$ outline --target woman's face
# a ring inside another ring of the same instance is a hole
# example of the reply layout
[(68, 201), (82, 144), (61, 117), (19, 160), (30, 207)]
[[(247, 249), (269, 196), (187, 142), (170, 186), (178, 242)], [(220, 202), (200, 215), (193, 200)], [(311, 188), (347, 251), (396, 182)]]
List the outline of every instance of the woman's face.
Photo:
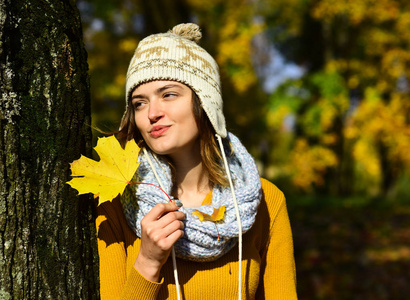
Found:
[(183, 154), (192, 151), (197, 151), (196, 147), (199, 145), (199, 133), (198, 128), (193, 111), (193, 93), (191, 89), (185, 85), (175, 81), (153, 81), (139, 85), (132, 93), (131, 100), (135, 115), (135, 123), (143, 138), (151, 150), (158, 154), (172, 156), (176, 154)]

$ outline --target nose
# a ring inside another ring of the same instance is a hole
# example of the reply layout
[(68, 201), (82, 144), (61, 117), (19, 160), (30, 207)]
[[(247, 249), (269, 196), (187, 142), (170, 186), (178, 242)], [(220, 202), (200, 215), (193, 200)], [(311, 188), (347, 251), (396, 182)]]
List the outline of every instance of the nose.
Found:
[(164, 115), (160, 101), (156, 100), (151, 100), (149, 106), (148, 117), (151, 123), (155, 123), (161, 119)]

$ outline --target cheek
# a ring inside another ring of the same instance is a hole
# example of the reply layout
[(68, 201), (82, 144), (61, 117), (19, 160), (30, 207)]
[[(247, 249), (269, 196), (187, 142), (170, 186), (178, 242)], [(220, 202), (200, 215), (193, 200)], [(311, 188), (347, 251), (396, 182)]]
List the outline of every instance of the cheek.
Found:
[(179, 118), (181, 120), (182, 120), (185, 127), (188, 132), (193, 132), (198, 131), (198, 127), (195, 118), (194, 113), (191, 111), (187, 111), (183, 113), (185, 114), (181, 114)]
[(199, 130), (198, 125), (193, 114), (190, 114), (186, 119), (186, 126), (189, 133), (191, 133), (191, 135), (197, 135), (199, 134)]
[(144, 125), (143, 118), (140, 117), (142, 116), (139, 116), (135, 115), (134, 119), (136, 127), (141, 133), (145, 130), (142, 129), (144, 129)]

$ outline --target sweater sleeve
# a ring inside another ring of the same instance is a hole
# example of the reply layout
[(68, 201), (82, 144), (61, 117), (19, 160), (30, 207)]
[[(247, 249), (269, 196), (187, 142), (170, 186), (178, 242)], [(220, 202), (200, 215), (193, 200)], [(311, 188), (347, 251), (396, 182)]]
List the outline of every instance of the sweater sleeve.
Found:
[[(100, 289), (101, 299), (156, 299), (158, 293), (163, 283), (159, 283), (151, 282), (144, 277), (132, 266), (127, 273), (127, 244), (131, 231), (128, 226), (124, 221), (125, 219), (122, 215), (122, 211), (121, 204), (118, 198), (110, 202), (104, 203), (97, 207), (97, 216), (96, 223), (100, 272)], [(138, 239), (134, 237), (134, 243)]]
[(263, 295), (263, 299), (293, 300), (297, 299), (296, 286), (296, 271), (295, 267), (292, 235), (290, 223), (286, 206), (285, 198), (282, 192), (270, 182), (264, 181), (263, 185), (269, 185), (264, 190), (265, 198), (268, 204), (271, 221), (268, 237), (266, 244), (265, 252), (262, 257), (261, 268), (261, 283), (264, 287), (260, 287), (259, 292)]

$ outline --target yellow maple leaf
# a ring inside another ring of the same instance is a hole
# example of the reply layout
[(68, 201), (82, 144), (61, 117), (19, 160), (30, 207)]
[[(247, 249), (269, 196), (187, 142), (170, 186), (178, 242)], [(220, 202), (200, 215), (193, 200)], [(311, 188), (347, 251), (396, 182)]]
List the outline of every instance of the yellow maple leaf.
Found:
[(201, 222), (206, 221), (218, 222), (222, 220), (223, 220), (225, 212), (225, 206), (222, 206), (218, 208), (214, 208), (212, 215), (207, 214), (202, 212), (198, 210), (194, 210), (194, 212), (192, 212), (192, 214), (197, 216)]
[(125, 188), (135, 173), (139, 165), (137, 159), (140, 149), (133, 140), (127, 142), (125, 149), (122, 148), (115, 136), (99, 138), (95, 150), (100, 157), (99, 161), (92, 160), (82, 155), (80, 159), (73, 161), (70, 165), (73, 179), (67, 183), (81, 194), (92, 193), (99, 198), (99, 204), (108, 201), (112, 201), (118, 194), (122, 194)]

